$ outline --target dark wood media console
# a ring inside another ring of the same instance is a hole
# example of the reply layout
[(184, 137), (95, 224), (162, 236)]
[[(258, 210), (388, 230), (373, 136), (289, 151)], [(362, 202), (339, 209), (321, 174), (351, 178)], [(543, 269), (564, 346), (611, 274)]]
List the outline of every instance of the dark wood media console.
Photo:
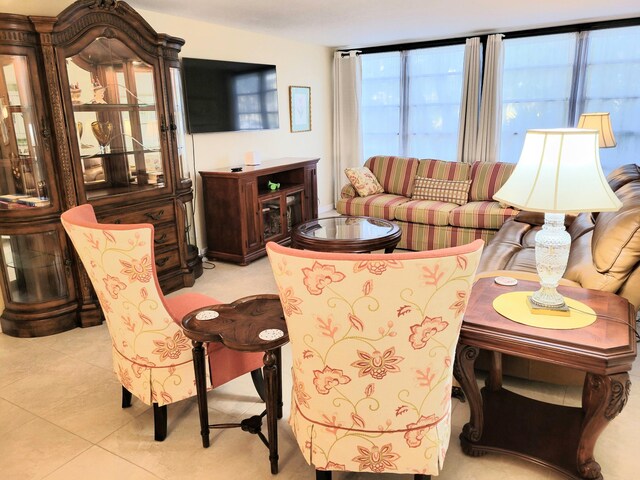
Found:
[[(245, 265), (265, 254), (265, 246), (268, 241), (290, 244), (292, 228), (301, 223), (318, 217), (317, 183), (317, 158), (283, 158), (266, 161), (256, 166), (242, 166), (242, 171), (231, 171), (241, 167), (229, 167), (208, 171), (201, 171), (204, 196), (205, 225), (207, 240), (206, 256), (211, 259), (217, 259)], [(269, 182), (280, 185), (274, 189), (269, 188)]]

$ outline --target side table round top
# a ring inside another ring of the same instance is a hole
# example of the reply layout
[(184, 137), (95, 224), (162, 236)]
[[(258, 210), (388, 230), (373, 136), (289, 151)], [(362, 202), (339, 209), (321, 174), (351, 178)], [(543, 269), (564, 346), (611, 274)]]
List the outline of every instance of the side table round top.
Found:
[(344, 252), (368, 252), (381, 249), (388, 249), (393, 250), (401, 238), (401, 230), (397, 225), (387, 220), (370, 217), (336, 216), (307, 221), (297, 226), (292, 233), (292, 242), (295, 247), (319, 251)]
[(205, 342), (218, 342), (234, 350), (252, 352), (272, 350), (286, 344), (289, 340), (281, 304), (278, 295), (269, 294), (244, 297), (229, 304), (217, 304), (198, 309), (189, 313), (183, 318), (182, 323), (186, 336), (194, 341)]

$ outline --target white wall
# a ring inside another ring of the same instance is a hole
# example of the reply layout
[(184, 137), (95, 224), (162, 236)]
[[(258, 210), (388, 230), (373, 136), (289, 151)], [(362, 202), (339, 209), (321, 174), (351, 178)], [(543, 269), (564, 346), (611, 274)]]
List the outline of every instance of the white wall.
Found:
[[(190, 161), (196, 163), (192, 173), (196, 178), (196, 221), (198, 242), (201, 249), (206, 243), (203, 226), (204, 216), (199, 171), (220, 167), (242, 164), (244, 152), (251, 150), (260, 152), (263, 159), (286, 157), (319, 157), (318, 172), (318, 190), (320, 211), (332, 208), (332, 50), (326, 47), (297, 42), (286, 39), (143, 10), (137, 10), (156, 31), (185, 39), (186, 43), (180, 55), (187, 57), (275, 64), (277, 68), (279, 115), (280, 128), (276, 130), (199, 134), (186, 138)], [(311, 132), (289, 133), (289, 121), (288, 89), (290, 85), (311, 86), (312, 128)], [(33, 15), (56, 15), (73, 2), (66, 0), (0, 0), (0, 12)]]
[[(244, 153), (250, 150), (260, 152), (263, 159), (292, 156), (305, 157), (319, 157), (318, 172), (318, 189), (320, 209), (331, 208), (332, 201), (332, 50), (325, 47), (296, 42), (286, 39), (150, 12), (140, 12), (156, 31), (184, 38), (186, 42), (180, 55), (187, 57), (275, 64), (277, 68), (279, 115), (280, 129), (274, 130), (197, 134), (186, 138), (191, 160), (195, 157), (195, 171), (242, 164)], [(290, 133), (288, 89), (290, 85), (311, 86), (312, 130), (308, 132)], [(202, 232), (203, 211), (200, 180), (198, 175), (197, 193), (198, 241), (201, 247), (205, 246), (206, 240)]]

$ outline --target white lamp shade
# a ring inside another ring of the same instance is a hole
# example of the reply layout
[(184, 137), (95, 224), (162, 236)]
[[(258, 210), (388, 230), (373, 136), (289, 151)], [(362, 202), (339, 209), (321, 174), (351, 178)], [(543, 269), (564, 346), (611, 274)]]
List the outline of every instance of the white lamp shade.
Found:
[(550, 129), (548, 130), (529, 130), (526, 135), (520, 159), (509, 179), (493, 197), (496, 200), (523, 210), (551, 213), (616, 211), (623, 205), (609, 186), (601, 168), (598, 143), (598, 134), (597, 130), (573, 129)]
[(616, 141), (612, 129), (609, 113), (582, 113), (578, 122), (577, 128), (590, 129), (598, 130), (599, 137), (599, 147), (602, 148), (616, 147)]

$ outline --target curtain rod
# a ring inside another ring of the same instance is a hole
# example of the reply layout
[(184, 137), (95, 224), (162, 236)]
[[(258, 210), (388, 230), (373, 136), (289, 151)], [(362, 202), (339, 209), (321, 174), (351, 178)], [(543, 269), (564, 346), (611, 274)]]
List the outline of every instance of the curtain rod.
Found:
[[(369, 47), (355, 48), (362, 54), (381, 53), (402, 50), (410, 50), (414, 49), (447, 46), (465, 43), (467, 38), (476, 37), (480, 37), (482, 42), (485, 43), (488, 36), (498, 33), (502, 33), (507, 38), (515, 38), (581, 31), (640, 25), (640, 17), (633, 17), (629, 18), (572, 24), (571, 24), (507, 32), (495, 32), (479, 34), (470, 34), (464, 37), (460, 37), (422, 41), (388, 45), (384, 45)], [(353, 49), (337, 49), (337, 51), (346, 52)]]

